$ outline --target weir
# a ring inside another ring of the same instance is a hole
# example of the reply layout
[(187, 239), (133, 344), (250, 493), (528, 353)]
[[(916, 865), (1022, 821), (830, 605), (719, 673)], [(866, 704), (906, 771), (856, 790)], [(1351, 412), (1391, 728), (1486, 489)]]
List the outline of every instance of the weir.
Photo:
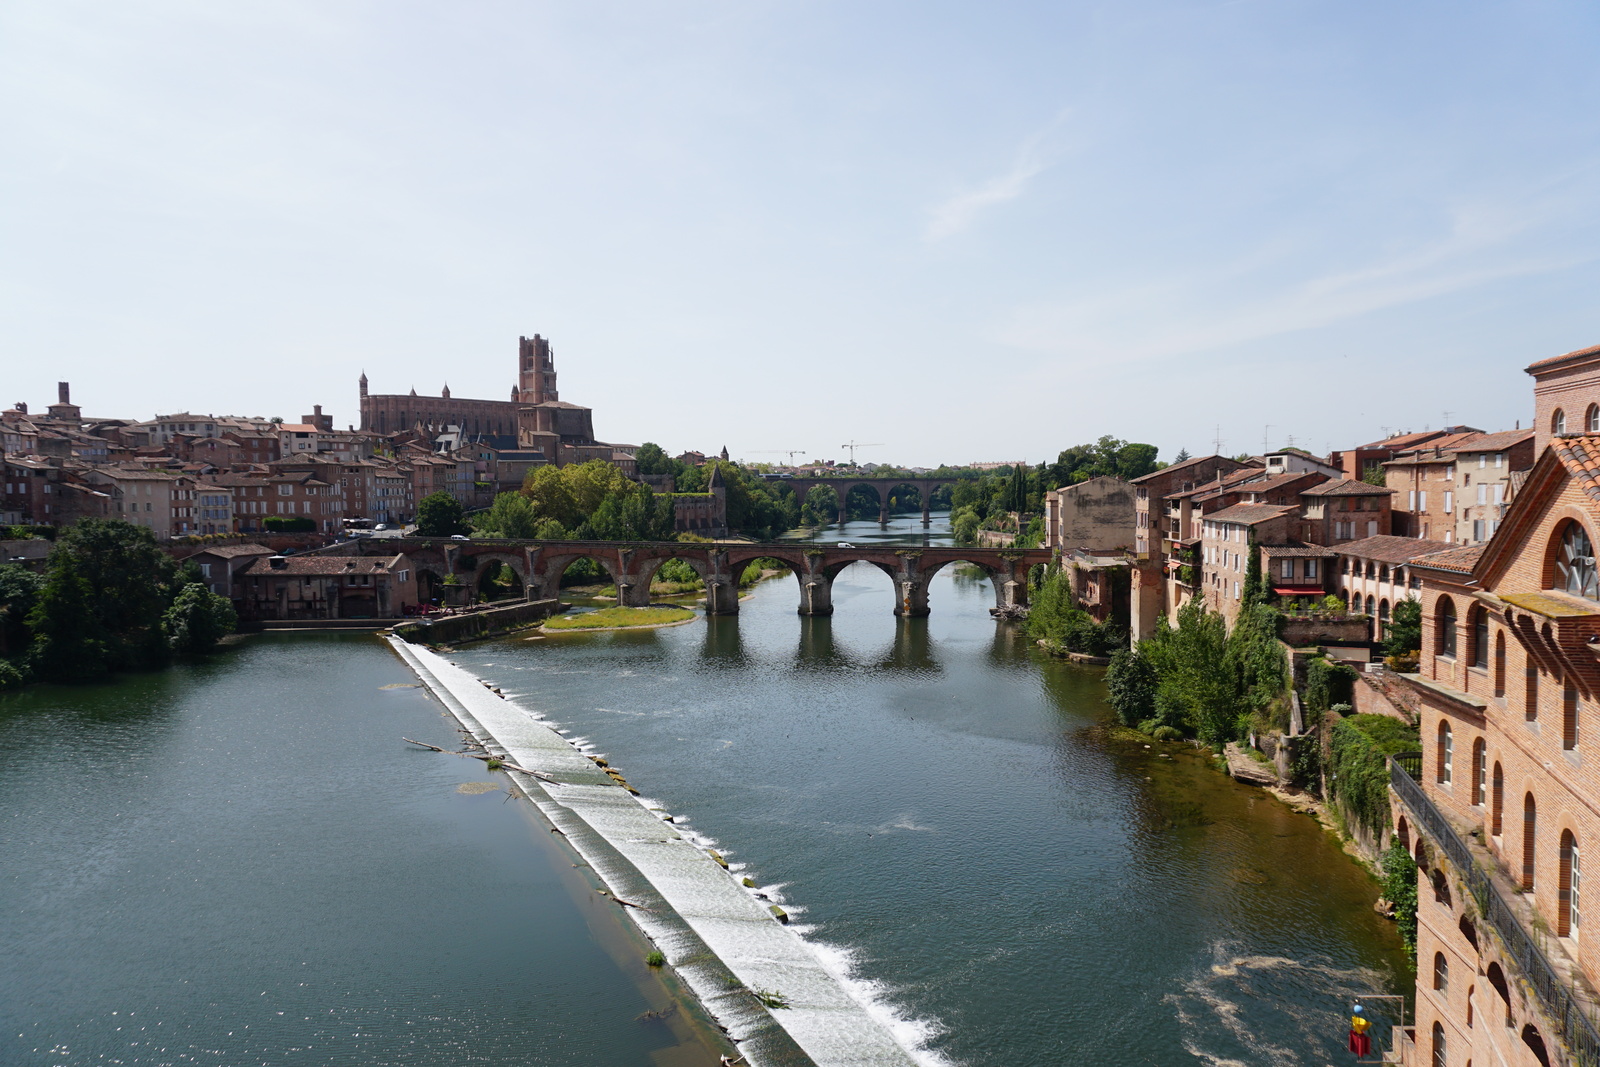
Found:
[[(390, 636), (390, 644), (442, 704), (491, 752), (551, 780), (505, 771), (618, 898), (638, 906), (624, 909), (708, 1010), (725, 1027), (752, 1067), (813, 1064), (817, 1067), (909, 1067), (917, 1061), (797, 933), (780, 924), (766, 902), (744, 887), (709, 853), (682, 837), (663, 812), (653, 811), (533, 713), (494, 693), (474, 676), (435, 653)], [(755, 994), (776, 994), (788, 1006), (768, 1008)]]

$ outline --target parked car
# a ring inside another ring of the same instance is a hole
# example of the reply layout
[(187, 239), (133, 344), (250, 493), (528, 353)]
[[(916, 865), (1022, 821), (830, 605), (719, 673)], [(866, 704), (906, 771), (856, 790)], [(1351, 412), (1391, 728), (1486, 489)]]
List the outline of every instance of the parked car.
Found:
[(470, 537), (466, 535), (456, 534), (455, 535), (451, 535), (451, 539), (465, 541), (470, 540)]

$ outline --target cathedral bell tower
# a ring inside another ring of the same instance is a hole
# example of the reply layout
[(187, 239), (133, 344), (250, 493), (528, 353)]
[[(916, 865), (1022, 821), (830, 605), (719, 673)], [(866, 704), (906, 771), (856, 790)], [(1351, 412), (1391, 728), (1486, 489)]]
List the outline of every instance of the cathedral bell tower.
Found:
[(536, 334), (533, 338), (519, 337), (519, 389), (521, 402), (527, 404), (538, 404), (559, 399), (552, 351), (547, 341)]

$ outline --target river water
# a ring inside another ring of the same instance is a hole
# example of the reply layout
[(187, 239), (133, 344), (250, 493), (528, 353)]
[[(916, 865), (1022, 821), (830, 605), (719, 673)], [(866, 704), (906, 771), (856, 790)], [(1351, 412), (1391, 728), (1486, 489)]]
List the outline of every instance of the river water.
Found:
[[(888, 576), (859, 564), (837, 580), (832, 619), (799, 618), (793, 578), (759, 584), (738, 615), (654, 631), (519, 637), (464, 648), (453, 658), (605, 752), (631, 782), (782, 901), (820, 950), (840, 960), (926, 1063), (1311, 1064), (1340, 1062), (1347, 999), (1410, 984), (1395, 929), (1372, 913), (1372, 881), (1304, 816), (1221, 776), (1190, 750), (1112, 737), (1099, 672), (1043, 658), (1012, 626), (993, 622), (988, 582), (947, 567), (934, 584), (929, 619), (896, 620)], [(641, 1019), (673, 1002), (579, 868), (520, 802), (507, 801), (479, 764), (404, 747), (400, 735), (450, 745), (453, 730), (400, 662), (375, 637), (255, 637), (215, 661), (93, 687), (38, 687), (0, 700), (0, 1064), (714, 1064), (691, 1012)], [(828, 532), (828, 540), (923, 539), (904, 519), (886, 535), (870, 523)]]
[(450, 747), (456, 731), (406, 667), (375, 636), (256, 636), (210, 663), (85, 687), (42, 686), (0, 699), (0, 1064), (283, 1065), (703, 1065), (717, 1060), (684, 1011), (660, 1020), (638, 1017), (674, 1007), (672, 995), (642, 962), (645, 951), (553, 839), (480, 763), (406, 746), (402, 735)]
[[(832, 618), (798, 617), (796, 581), (780, 577), (758, 585), (738, 615), (665, 630), (508, 639), (461, 650), (453, 658), (571, 730), (785, 904), (823, 949), (848, 959), (863, 992), (899, 1017), (901, 1033), (927, 1063), (1303, 1064), (1341, 1061), (1349, 998), (1409, 986), (1408, 968), (1393, 926), (1373, 914), (1374, 883), (1315, 824), (1263, 792), (1230, 782), (1190, 748), (1114, 739), (1099, 670), (1061, 663), (1039, 653), (1016, 627), (991, 620), (988, 581), (946, 567), (932, 588), (930, 618), (895, 619), (889, 577), (860, 563), (835, 582)], [(902, 519), (887, 534), (868, 522), (824, 532), (824, 540), (922, 542), (921, 526)]]

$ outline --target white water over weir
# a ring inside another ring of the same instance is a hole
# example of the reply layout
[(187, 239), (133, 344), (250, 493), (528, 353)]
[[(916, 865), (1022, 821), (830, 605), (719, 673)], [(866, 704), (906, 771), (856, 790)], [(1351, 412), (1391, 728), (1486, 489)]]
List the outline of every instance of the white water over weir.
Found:
[[(752, 1067), (813, 1063), (818, 1067), (909, 1067), (917, 1061), (892, 1035), (883, 1012), (853, 995), (843, 976), (830, 969), (806, 941), (775, 919), (770, 909), (705, 850), (683, 838), (663, 814), (649, 809), (537, 715), (490, 690), (477, 678), (433, 652), (391, 636), (389, 643), (472, 735), (511, 764), (550, 776), (550, 781), (510, 771), (506, 772), (587, 862), (615, 896), (640, 906), (625, 910), (714, 1017), (727, 1029)], [(787, 1007), (767, 1009), (751, 991), (778, 993)]]

